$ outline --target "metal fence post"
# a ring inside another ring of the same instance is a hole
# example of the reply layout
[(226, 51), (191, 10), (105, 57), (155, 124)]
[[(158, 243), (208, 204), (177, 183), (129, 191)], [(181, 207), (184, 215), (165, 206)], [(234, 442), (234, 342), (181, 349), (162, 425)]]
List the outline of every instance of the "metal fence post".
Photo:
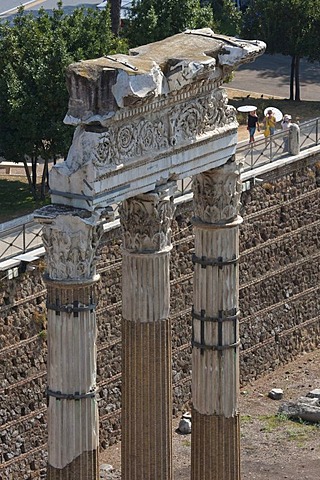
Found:
[(23, 244), (23, 253), (26, 253), (26, 224), (23, 224), (22, 234)]

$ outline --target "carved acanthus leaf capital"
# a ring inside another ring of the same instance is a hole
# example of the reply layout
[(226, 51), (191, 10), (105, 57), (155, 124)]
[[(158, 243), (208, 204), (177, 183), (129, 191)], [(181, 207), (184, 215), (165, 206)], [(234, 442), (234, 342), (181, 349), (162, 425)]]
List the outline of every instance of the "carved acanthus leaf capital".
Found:
[(50, 280), (65, 281), (89, 281), (94, 280), (96, 273), (96, 264), (97, 260), (96, 253), (100, 238), (103, 232), (103, 227), (98, 221), (96, 213), (91, 216), (86, 211), (84, 215), (77, 213), (66, 212), (63, 214), (59, 214), (45, 223), (42, 218), (43, 228), (42, 237), (46, 252), (47, 266), (47, 274)]
[(240, 200), (241, 192), (240, 165), (233, 158), (221, 167), (207, 171), (195, 176), (193, 180), (194, 207), (195, 217), (206, 223), (224, 223), (232, 221), (238, 216), (240, 208)]
[(171, 248), (171, 223), (175, 209), (173, 201), (173, 195), (174, 187), (159, 187), (152, 192), (135, 196), (122, 202), (120, 209), (120, 218), (123, 234), (123, 248), (131, 252), (142, 253), (156, 252), (166, 250)]

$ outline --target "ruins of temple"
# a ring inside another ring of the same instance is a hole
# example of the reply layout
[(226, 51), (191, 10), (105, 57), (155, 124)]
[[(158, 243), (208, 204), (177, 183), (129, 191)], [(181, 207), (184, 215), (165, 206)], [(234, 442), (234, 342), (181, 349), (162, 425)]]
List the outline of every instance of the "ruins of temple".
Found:
[(265, 50), (265, 43), (217, 35), (209, 29), (187, 31), (161, 41), (133, 49), (129, 55), (113, 55), (70, 65), (67, 76), (70, 99), (65, 122), (75, 127), (74, 137), (66, 161), (55, 166), (50, 173), (51, 205), (37, 211), (37, 220), (44, 225), (43, 239), (47, 255), (48, 361), (48, 480), (97, 480), (99, 476), (98, 459), (99, 439), (96, 388), (96, 338), (97, 330), (95, 314), (96, 252), (101, 234), (101, 223), (114, 204), (120, 204), (123, 258), (122, 321), (122, 412), (121, 473), (123, 480), (172, 480), (172, 439), (171, 325), (169, 320), (171, 227), (174, 210), (173, 196), (178, 182), (187, 177), (193, 178), (195, 252), (193, 256), (194, 272), (194, 291), (192, 317), (192, 427), (191, 480), (240, 480), (240, 433), (238, 403), (239, 377), (239, 226), (242, 220), (239, 214), (241, 186), (240, 176), (241, 166), (235, 158), (238, 126), (234, 108), (228, 105), (227, 95), (221, 85), (240, 64), (252, 61)]

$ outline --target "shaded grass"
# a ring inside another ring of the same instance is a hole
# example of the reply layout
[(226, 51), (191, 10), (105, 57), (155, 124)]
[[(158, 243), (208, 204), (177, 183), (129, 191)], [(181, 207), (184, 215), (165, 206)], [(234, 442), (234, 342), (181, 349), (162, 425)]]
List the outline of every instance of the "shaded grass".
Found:
[(279, 427), (281, 427), (285, 426), (286, 428), (291, 424), (291, 420), (289, 420), (287, 416), (281, 415), (260, 415), (258, 418), (262, 424), (261, 431), (270, 432), (271, 432)]
[(23, 177), (0, 176), (0, 223), (8, 221), (20, 216), (22, 216), (31, 213), (36, 209), (50, 202), (49, 198), (44, 201), (35, 201), (33, 197), (26, 179)]

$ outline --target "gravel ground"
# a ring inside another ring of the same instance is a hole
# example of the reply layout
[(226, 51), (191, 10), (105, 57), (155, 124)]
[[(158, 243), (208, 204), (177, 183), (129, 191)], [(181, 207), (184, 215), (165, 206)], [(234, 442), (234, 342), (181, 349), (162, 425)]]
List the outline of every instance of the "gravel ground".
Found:
[[(273, 479), (282, 480), (318, 480), (320, 476), (320, 426), (292, 421), (277, 416), (278, 408), (283, 401), (296, 400), (316, 388), (320, 388), (320, 344), (318, 349), (313, 352), (306, 353), (298, 358), (292, 363), (285, 365), (247, 385), (241, 389), (240, 401), (241, 423), (241, 456), (242, 480), (269, 480)], [(173, 418), (173, 458), (174, 480), (183, 480), (190, 479), (190, 467), (191, 435), (179, 435), (176, 431), (180, 418)], [(113, 472), (107, 475), (108, 480), (121, 480), (120, 467), (120, 444), (116, 444), (101, 453), (100, 463), (111, 464), (114, 468)], [(283, 400), (273, 400), (268, 397), (268, 393), (273, 388), (281, 388), (284, 392)]]

